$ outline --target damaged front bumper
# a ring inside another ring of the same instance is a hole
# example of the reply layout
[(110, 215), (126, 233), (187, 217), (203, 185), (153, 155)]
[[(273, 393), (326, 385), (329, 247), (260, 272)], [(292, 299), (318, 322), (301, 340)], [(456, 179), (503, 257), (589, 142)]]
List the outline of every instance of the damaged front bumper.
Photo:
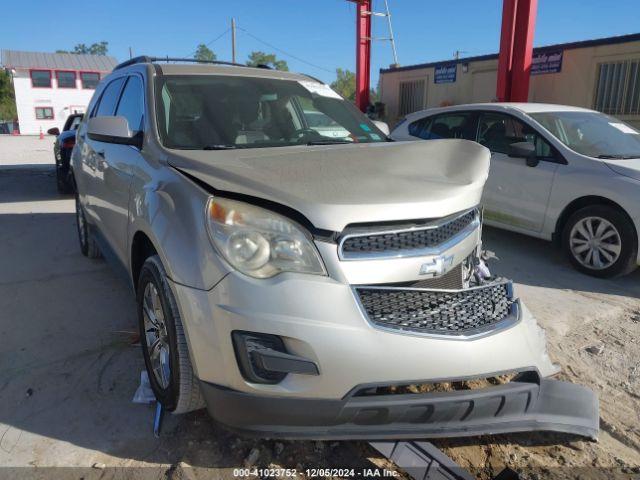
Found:
[[(171, 282), (181, 308), (195, 371), (210, 413), (215, 420), (240, 433), (262, 437), (300, 439), (406, 439), (467, 436), (541, 430), (570, 433), (596, 439), (598, 432), (598, 400), (592, 391), (581, 386), (549, 379), (558, 370), (546, 353), (544, 333), (524, 304), (514, 297), (510, 282), (498, 281), (462, 290), (435, 290), (407, 287), (351, 286), (326, 277), (284, 274), (272, 279), (257, 281), (232, 272), (209, 291), (201, 291)], [(431, 393), (372, 393), (371, 388), (447, 382), (497, 375), (501, 372), (522, 372), (509, 383), (481, 389)], [(234, 349), (232, 338), (237, 334), (253, 336), (267, 335), (280, 339), (259, 354)], [(253, 359), (260, 369), (284, 374), (270, 383), (258, 382), (247, 376), (246, 359)], [(279, 366), (273, 370), (269, 365), (275, 361)]]
[(455, 437), (530, 431), (552, 431), (578, 435), (597, 440), (599, 422), (598, 399), (592, 391), (582, 386), (560, 381), (540, 378), (535, 372), (525, 372), (507, 384), (484, 389), (420, 394), (409, 393), (361, 396), (357, 393), (363, 389), (357, 388), (343, 399), (331, 400), (278, 397), (245, 393), (205, 382), (200, 383), (210, 413), (214, 419), (239, 433), (269, 438), (304, 439), (364, 439), (368, 440)]

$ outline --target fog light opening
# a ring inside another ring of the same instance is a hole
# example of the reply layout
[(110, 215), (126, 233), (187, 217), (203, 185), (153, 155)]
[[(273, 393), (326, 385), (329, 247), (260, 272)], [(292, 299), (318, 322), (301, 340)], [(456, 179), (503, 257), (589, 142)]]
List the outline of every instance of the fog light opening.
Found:
[(276, 384), (282, 381), (288, 373), (269, 370), (263, 368), (256, 352), (263, 350), (274, 350), (278, 352), (286, 353), (286, 349), (283, 341), (279, 336), (267, 334), (239, 331), (233, 331), (232, 338), (236, 358), (241, 372), (244, 379), (252, 383), (267, 384)]

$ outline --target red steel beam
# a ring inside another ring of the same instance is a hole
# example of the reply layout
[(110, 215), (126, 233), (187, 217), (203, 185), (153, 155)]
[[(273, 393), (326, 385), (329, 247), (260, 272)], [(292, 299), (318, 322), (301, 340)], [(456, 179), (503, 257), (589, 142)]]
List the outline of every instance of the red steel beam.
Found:
[(359, 0), (357, 3), (357, 9), (356, 46), (356, 84), (355, 101), (356, 105), (361, 111), (365, 112), (370, 102), (370, 73), (371, 51), (371, 14), (372, 0)]
[(511, 74), (511, 91), (510, 100), (514, 102), (527, 102), (529, 95), (529, 87), (531, 66), (532, 62), (533, 42), (537, 8), (537, 0), (518, 0), (514, 31), (513, 50)]
[(537, 7), (537, 0), (503, 0), (502, 28), (501, 32), (496, 91), (496, 97), (498, 101), (528, 102), (530, 74), (532, 60), (533, 44)]
[(500, 41), (500, 48), (498, 62), (496, 97), (498, 101), (503, 102), (508, 101), (510, 97), (511, 87), (511, 75), (513, 46), (516, 11), (516, 0), (503, 0), (502, 23)]

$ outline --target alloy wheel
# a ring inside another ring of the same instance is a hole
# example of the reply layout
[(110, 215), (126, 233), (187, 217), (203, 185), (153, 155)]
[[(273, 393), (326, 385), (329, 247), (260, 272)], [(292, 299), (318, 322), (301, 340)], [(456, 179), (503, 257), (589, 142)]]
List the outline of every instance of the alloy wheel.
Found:
[(159, 386), (164, 390), (169, 386), (170, 380), (170, 349), (165, 320), (165, 315), (157, 288), (152, 282), (148, 282), (145, 287), (143, 297), (143, 317), (147, 349), (154, 377)]
[(615, 263), (620, 256), (622, 248), (622, 243), (620, 234), (614, 225), (606, 219), (600, 217), (590, 216), (578, 221), (573, 227), (569, 236), (569, 246), (571, 253), (578, 262), (585, 267), (594, 270), (602, 270), (609, 267)]

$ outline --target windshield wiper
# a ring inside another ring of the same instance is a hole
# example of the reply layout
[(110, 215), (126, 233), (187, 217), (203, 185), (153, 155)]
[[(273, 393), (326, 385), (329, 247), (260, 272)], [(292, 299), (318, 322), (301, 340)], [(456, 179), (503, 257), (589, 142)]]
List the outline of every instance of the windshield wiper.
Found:
[(220, 144), (214, 144), (212, 145), (207, 145), (203, 147), (202, 146), (202, 150), (230, 150), (238, 148), (234, 145)]
[(596, 158), (602, 159), (629, 159), (640, 158), (640, 154), (636, 155), (619, 155), (605, 154), (601, 154), (603, 155), (597, 155), (599, 156)]
[(355, 142), (343, 140), (319, 140), (317, 141), (310, 141), (305, 144), (309, 146), (318, 145), (325, 145), (344, 144), (350, 144)]

